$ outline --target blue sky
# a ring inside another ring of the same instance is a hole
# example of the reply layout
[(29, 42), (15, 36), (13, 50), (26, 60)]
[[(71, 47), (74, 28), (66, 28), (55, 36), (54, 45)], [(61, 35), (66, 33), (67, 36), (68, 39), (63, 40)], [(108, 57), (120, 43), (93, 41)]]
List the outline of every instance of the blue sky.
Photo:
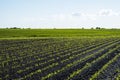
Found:
[(100, 26), (98, 27), (113, 28), (120, 28), (120, 0), (0, 0), (0, 28), (12, 27), (31, 28), (82, 28), (80, 27), (88, 28), (95, 27)]

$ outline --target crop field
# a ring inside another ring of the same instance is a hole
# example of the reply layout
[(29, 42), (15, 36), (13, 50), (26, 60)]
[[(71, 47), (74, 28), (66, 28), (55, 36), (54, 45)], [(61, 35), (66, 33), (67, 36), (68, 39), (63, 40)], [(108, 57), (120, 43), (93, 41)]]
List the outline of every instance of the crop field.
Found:
[(120, 0), (0, 0), (0, 80), (120, 80)]
[(63, 37), (67, 38), (65, 37), (73, 37), (71, 38), (80, 37), (96, 37), (94, 38), (99, 37), (120, 37), (120, 29), (99, 29), (101, 30), (93, 29), (0, 29), (0, 38), (28, 38), (33, 37), (31, 38), (44, 37), (58, 37), (56, 38), (60, 37), (59, 38)]
[(5, 40), (1, 39), (0, 42), (0, 80), (120, 80), (120, 39), (119, 37), (105, 38), (91, 38), (81, 38), (83, 37), (77, 38), (67, 38), (63, 37), (65, 38), (51, 38), (31, 39), (18, 39)]

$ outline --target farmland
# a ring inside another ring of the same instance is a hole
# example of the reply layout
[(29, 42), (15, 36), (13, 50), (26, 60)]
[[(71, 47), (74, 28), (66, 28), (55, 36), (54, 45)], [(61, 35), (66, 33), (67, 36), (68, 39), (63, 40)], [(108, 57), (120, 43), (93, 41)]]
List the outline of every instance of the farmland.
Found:
[[(62, 30), (46, 30), (45, 33), (43, 29), (41, 32), (33, 30), (29, 30), (33, 32), (21, 30), (16, 31), (18, 30), (1, 29), (0, 36), (1, 40), (0, 41), (0, 80), (52, 80), (109, 80), (113, 79), (114, 80), (120, 80), (120, 34), (119, 30), (76, 30), (66, 30), (68, 31)], [(48, 35), (46, 36), (39, 36), (41, 35)], [(18, 32), (21, 31), (21, 34)], [(30, 36), (30, 35), (34, 35), (35, 36)], [(30, 38), (30, 37), (34, 37), (35, 38)], [(20, 37), (20, 39), (16, 38)]]
[(64, 38), (69, 37), (75, 38), (78, 37), (120, 37), (120, 29), (99, 29), (101, 30), (97, 29), (99, 30), (95, 29), (0, 29), (0, 38), (18, 38), (16, 39), (21, 38), (31, 38), (46, 37), (44, 38), (49, 37), (55, 37), (59, 38), (63, 37), (61, 38), (66, 37)]

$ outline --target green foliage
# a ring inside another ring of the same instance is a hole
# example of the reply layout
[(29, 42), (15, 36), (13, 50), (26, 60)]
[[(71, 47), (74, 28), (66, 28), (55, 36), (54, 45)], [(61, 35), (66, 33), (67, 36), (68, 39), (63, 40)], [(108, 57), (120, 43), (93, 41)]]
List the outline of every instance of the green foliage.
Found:
[(36, 37), (38, 38), (41, 37), (120, 37), (120, 30), (118, 29), (0, 29), (0, 38), (25, 38), (34, 37), (32, 38)]
[[(113, 64), (117, 65), (118, 64), (120, 65), (119, 60), (120, 62), (120, 50), (119, 52), (120, 46), (120, 38), (96, 38), (86, 38), (80, 37), (82, 38), (51, 38), (31, 39), (11, 40), (0, 40), (0, 80), (32, 80), (36, 79), (41, 80), (48, 80), (46, 79), (53, 80), (60, 80), (58, 79), (65, 80), (74, 80), (79, 79), (79, 77), (86, 78), (83, 80), (87, 80), (91, 78), (92, 80), (103, 73), (108, 72), (104, 70), (109, 70), (113, 68), (113, 67), (110, 66)], [(113, 73), (114, 71), (114, 70), (118, 72), (120, 69), (119, 67), (114, 67)], [(118, 77), (119, 79), (119, 75), (115, 75)], [(92, 72), (92, 74), (90, 73), (88, 72)]]

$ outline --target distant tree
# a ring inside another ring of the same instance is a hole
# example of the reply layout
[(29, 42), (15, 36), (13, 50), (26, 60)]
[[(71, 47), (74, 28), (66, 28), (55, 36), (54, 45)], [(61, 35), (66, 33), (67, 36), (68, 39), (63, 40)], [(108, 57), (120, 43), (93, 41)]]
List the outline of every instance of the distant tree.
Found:
[(91, 29), (94, 29), (92, 26)]
[(100, 27), (96, 27), (96, 29), (102, 29)]
[(84, 27), (81, 28), (84, 29)]
[(9, 28), (12, 29), (21, 29), (17, 27), (11, 27), (13, 28)]

